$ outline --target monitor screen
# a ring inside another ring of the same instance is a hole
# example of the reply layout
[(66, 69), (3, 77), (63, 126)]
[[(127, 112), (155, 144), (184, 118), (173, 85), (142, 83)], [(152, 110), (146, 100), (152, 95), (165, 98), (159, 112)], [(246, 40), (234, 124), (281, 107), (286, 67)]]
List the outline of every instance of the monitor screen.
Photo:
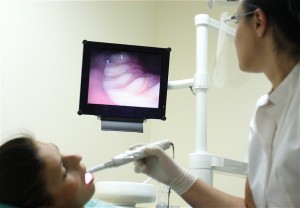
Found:
[(81, 81), (80, 99), (78, 115), (86, 114), (98, 116), (103, 118), (138, 119), (160, 119), (165, 120), (168, 79), (170, 48), (160, 48), (112, 43), (94, 42), (83, 40), (83, 55)]

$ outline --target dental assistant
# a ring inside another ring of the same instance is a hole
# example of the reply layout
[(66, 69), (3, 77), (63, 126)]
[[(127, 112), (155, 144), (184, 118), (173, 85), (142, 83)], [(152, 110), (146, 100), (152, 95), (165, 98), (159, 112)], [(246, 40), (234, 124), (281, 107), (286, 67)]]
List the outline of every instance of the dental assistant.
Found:
[(250, 123), (249, 169), (245, 187), (245, 197), (241, 198), (230, 195), (216, 189), (177, 165), (175, 161), (167, 155), (159, 148), (150, 148), (146, 149), (151, 156), (135, 163), (135, 171), (144, 173), (157, 180), (169, 186), (176, 192), (189, 204), (193, 207), (240, 207), (289, 207), (300, 208), (300, 202), (300, 0), (243, 0), (238, 2), (237, 13), (228, 20), (235, 21), (237, 25), (235, 40), (240, 69), (246, 72), (259, 73), (264, 73), (272, 85), (272, 89), (257, 101), (256, 109)]

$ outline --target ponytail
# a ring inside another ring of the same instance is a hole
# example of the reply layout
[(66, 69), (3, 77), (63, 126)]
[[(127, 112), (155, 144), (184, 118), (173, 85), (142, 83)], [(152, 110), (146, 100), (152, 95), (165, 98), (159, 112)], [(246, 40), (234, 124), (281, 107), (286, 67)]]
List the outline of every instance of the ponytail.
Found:
[(256, 8), (261, 8), (266, 15), (268, 20), (268, 24), (273, 25), (274, 31), (274, 37), (276, 46), (276, 50), (280, 52), (287, 51), (292, 55), (299, 58), (300, 52), (300, 0), (244, 0), (243, 5), (246, 11), (252, 10)]
[(300, 1), (298, 0), (288, 0), (288, 3), (289, 9), (293, 16), (297, 21), (300, 27)]

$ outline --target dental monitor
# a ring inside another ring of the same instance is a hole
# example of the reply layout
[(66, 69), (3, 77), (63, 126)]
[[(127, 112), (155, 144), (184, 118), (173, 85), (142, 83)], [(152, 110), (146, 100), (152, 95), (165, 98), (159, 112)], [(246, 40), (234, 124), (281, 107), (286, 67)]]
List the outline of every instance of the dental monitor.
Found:
[(80, 98), (78, 114), (94, 115), (104, 119), (133, 120), (160, 119), (165, 120), (168, 79), (170, 48), (160, 48), (132, 45), (98, 42), (94, 42), (83, 40), (83, 54), (81, 79)]

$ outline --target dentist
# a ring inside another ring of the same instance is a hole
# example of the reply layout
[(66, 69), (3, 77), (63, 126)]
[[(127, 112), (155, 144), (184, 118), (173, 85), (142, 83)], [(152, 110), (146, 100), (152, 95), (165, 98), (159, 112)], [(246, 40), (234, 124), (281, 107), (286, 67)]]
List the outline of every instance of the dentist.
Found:
[(158, 148), (149, 148), (145, 151), (152, 155), (135, 163), (135, 171), (144, 173), (157, 180), (169, 186), (176, 192), (189, 204), (193, 207), (240, 207), (300, 207), (300, 75), (300, 0), (240, 0), (237, 9), (237, 14), (231, 17), (228, 21), (236, 21), (237, 27), (235, 42), (240, 69), (246, 72), (259, 73), (264, 73), (272, 85), (272, 89), (258, 100), (254, 114), (250, 124), (249, 168), (245, 188), (245, 198), (236, 197), (222, 192), (207, 184), (203, 181), (192, 175), (175, 163), (175, 161)]

